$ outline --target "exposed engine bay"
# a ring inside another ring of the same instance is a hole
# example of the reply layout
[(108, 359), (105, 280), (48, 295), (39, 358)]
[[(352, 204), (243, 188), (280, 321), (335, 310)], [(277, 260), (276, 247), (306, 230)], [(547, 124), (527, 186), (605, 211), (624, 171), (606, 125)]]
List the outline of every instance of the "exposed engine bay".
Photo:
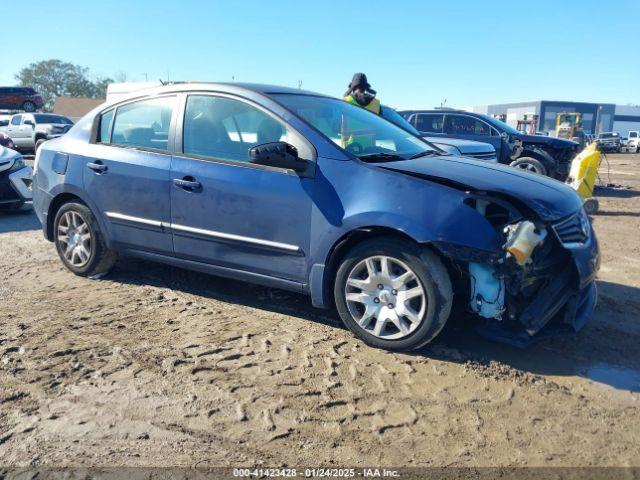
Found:
[(538, 220), (535, 214), (523, 205), (515, 206), (507, 199), (492, 195), (468, 192), (467, 206), (473, 208), (487, 219), (495, 229), (501, 241), (500, 250), (493, 252), (450, 252), (468, 283), (468, 310), (480, 318), (479, 332), (493, 339), (497, 339), (519, 346), (525, 346), (548, 325), (554, 323), (556, 327), (570, 327), (575, 318), (579, 295), (578, 276), (567, 245), (584, 242), (588, 235), (588, 219), (581, 211), (552, 225)]

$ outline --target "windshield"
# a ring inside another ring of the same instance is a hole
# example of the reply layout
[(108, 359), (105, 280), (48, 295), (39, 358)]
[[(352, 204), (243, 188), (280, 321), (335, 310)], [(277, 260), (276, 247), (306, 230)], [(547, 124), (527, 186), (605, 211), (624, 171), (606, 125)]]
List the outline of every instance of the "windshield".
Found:
[(606, 133), (601, 133), (599, 134), (599, 138), (603, 139), (608, 138), (612, 138), (620, 136), (616, 133), (608, 132), (604, 132)]
[(436, 152), (429, 144), (375, 114), (364, 109), (334, 98), (291, 94), (272, 94), (273, 98), (305, 120), (340, 147), (361, 158), (379, 159), (383, 157), (387, 160), (401, 160)]
[(34, 116), (36, 124), (63, 124), (67, 125), (72, 124), (71, 120), (65, 117), (60, 115), (46, 114), (35, 114)]

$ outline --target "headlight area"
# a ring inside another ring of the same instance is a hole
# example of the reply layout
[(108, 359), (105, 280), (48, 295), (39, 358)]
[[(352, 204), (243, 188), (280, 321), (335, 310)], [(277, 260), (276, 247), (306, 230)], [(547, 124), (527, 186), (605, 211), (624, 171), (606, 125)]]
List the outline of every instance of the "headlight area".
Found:
[(484, 250), (437, 241), (435, 246), (450, 262), (450, 268), (458, 298), (465, 298), (466, 310), (475, 316), (479, 333), (494, 340), (502, 341), (521, 347), (528, 345), (546, 326), (550, 330), (552, 325), (562, 328), (571, 327), (579, 302), (578, 273), (570, 251), (564, 248), (552, 226), (542, 222), (524, 205), (516, 205), (507, 199), (484, 194), (469, 194), (464, 205), (474, 209), (492, 225), (500, 240), (493, 250)]
[(11, 185), (20, 197), (22, 202), (32, 200), (32, 171), (30, 167), (26, 165), (22, 157), (20, 157), (15, 160), (8, 172), (8, 179)]

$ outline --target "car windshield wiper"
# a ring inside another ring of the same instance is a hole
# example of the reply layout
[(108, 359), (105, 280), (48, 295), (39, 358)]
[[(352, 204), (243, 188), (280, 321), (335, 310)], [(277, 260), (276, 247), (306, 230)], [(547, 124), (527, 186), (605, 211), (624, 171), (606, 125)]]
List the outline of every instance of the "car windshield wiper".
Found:
[(358, 156), (359, 159), (365, 161), (377, 160), (390, 161), (397, 161), (406, 160), (406, 158), (398, 154), (383, 152), (379, 152), (375, 153), (372, 153)]
[(409, 157), (409, 159), (414, 159), (426, 156), (435, 156), (450, 155), (446, 152), (439, 152), (435, 150), (428, 150), (426, 151), (420, 152), (413, 155), (413, 156)]

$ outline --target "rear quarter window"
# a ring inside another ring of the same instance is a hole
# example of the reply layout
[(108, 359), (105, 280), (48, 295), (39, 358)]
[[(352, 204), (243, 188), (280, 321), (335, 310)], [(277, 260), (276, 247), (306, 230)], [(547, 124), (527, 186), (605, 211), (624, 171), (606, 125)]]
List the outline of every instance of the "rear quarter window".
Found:
[(100, 122), (98, 133), (97, 142), (100, 143), (111, 143), (111, 132), (112, 122), (114, 114), (114, 110), (111, 110), (101, 115), (99, 122)]

